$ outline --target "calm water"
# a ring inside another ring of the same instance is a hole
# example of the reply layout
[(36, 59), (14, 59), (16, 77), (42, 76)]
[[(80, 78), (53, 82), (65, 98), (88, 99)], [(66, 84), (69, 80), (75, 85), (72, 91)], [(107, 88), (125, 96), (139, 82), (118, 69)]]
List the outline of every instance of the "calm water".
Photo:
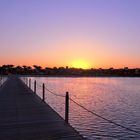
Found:
[[(69, 91), (70, 97), (80, 104), (84, 106), (88, 109), (97, 113), (100, 115), (132, 129), (136, 130), (140, 132), (140, 78), (50, 78), (40, 77), (42, 78), (31, 77), (32, 82), (37, 79), (37, 92), (40, 97), (42, 97), (41, 83), (45, 83), (47, 88), (57, 94), (64, 95), (66, 91)], [(109, 123), (93, 115), (79, 107), (70, 100), (70, 124), (77, 130), (85, 137), (89, 140), (95, 139), (112, 140), (129, 140), (133, 139), (138, 140), (140, 139), (140, 135), (129, 131)], [(56, 96), (46, 91), (46, 102), (64, 118), (64, 107), (65, 98)], [(33, 89), (33, 84), (32, 87)]]

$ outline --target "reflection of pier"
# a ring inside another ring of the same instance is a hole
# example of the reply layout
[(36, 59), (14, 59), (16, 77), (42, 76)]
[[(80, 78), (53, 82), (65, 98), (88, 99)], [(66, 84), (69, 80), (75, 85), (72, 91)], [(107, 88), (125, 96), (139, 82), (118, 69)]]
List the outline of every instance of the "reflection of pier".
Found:
[(61, 140), (80, 140), (85, 139), (82, 136), (69, 125), (55, 112), (44, 102), (26, 86), (21, 82), (21, 80), (16, 77), (10, 77), (7, 81), (5, 85), (0, 89), (0, 139), (3, 140)]

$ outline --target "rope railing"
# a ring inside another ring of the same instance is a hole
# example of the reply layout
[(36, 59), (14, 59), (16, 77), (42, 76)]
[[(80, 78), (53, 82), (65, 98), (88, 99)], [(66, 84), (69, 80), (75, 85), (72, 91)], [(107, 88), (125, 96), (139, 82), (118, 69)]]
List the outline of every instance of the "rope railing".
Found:
[(0, 78), (0, 88), (2, 85), (2, 78)]
[[(47, 88), (46, 87), (44, 83), (42, 83), (42, 84), (40, 84), (36, 83), (37, 88), (38, 87), (46, 90), (50, 93), (56, 96), (62, 97), (66, 97), (63, 95), (61, 95), (54, 92)], [(43, 85), (43, 84), (44, 84), (44, 88)], [(46, 98), (45, 97), (45, 99), (46, 99)]]
[(5, 77), (1, 76), (0, 79), (0, 87), (2, 87), (6, 81), (7, 79), (7, 77)]
[(62, 97), (66, 97), (63, 95), (57, 94), (53, 92), (47, 88), (45, 87), (46, 90), (56, 96)]
[(63, 95), (61, 95), (54, 92), (47, 88), (46, 87), (44, 83), (39, 84), (37, 82), (36, 85), (37, 86), (41, 88), (43, 88), (43, 84), (44, 84), (44, 89), (48, 91), (50, 93), (56, 96), (62, 97), (66, 97)]
[[(41, 87), (43, 92), (42, 99), (44, 102), (46, 98), (45, 97), (45, 90), (54, 95), (57, 96), (61, 97), (65, 97), (65, 119), (66, 123), (69, 123), (69, 100), (71, 101), (78, 106), (89, 113), (90, 113), (95, 116), (102, 119), (103, 120), (104, 120), (109, 123), (121, 128), (125, 129), (126, 130), (137, 134), (140, 135), (140, 131), (135, 130), (125, 126), (121, 124), (117, 123), (114, 121), (105, 117), (100, 115), (94, 111), (92, 111), (88, 109), (79, 103), (77, 102), (73, 99), (69, 97), (69, 93), (67, 91), (65, 96), (63, 95), (58, 94), (45, 87), (45, 85), (43, 82), (42, 85), (41, 85), (35, 82), (37, 81), (35, 79), (34, 84), (34, 88), (35, 90), (36, 86), (40, 87), (40, 89)], [(25, 81), (24, 82), (28, 87), (28, 80), (23, 80), (21, 81)], [(31, 85), (31, 83), (29, 82), (29, 85)], [(30, 81), (32, 80), (29, 80)]]
[(2, 86), (4, 81), (3, 82), (3, 77), (1, 75), (0, 80), (0, 86)]
[(117, 126), (125, 129), (132, 132), (136, 133), (140, 135), (140, 132), (127, 127), (122, 125), (115, 122), (100, 115), (95, 112), (94, 112), (90, 110), (89, 110), (82, 105), (78, 103), (71, 98), (70, 99), (71, 101), (86, 111), (104, 120), (108, 122), (109, 123), (113, 124)]

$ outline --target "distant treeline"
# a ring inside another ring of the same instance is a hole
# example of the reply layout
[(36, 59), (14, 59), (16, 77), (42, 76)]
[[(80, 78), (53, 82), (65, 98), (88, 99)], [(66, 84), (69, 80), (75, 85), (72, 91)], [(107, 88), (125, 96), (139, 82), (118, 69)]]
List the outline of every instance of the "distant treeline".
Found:
[(112, 68), (106, 69), (98, 68), (100, 69), (93, 68), (89, 69), (73, 68), (66, 67), (62, 67), (56, 68), (58, 67), (50, 68), (48, 67), (44, 68), (40, 67), (42, 66), (33, 65), (33, 67), (29, 66), (21, 66), (7, 65), (3, 65), (1, 66), (0, 67), (0, 74), (5, 75), (11, 74), (28, 75), (52, 76), (114, 76), (133, 77), (140, 77), (140, 68), (130, 69), (128, 67), (117, 69)]

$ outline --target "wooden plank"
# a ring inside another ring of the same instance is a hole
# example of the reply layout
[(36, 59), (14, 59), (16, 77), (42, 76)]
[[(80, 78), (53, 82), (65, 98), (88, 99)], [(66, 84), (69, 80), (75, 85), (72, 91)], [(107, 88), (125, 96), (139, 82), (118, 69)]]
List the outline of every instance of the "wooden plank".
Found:
[(36, 95), (30, 90), (16, 77), (13, 76), (9, 78), (9, 79), (2, 89), (0, 89), (0, 139), (3, 140), (83, 140), (84, 138), (75, 130), (70, 125), (66, 124), (64, 120), (54, 111)]

